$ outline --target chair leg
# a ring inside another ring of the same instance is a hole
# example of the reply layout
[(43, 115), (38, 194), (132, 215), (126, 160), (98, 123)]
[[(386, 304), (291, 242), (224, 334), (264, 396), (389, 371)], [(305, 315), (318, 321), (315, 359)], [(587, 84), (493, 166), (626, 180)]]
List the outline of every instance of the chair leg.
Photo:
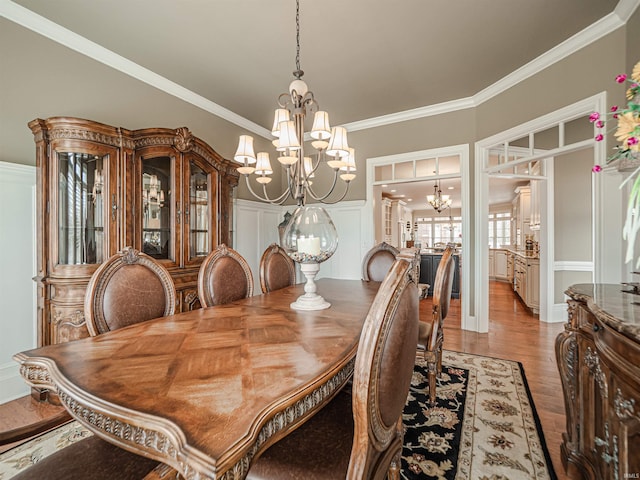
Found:
[(434, 406), (436, 397), (436, 389), (437, 367), (437, 362), (429, 361), (428, 364), (428, 376), (429, 398), (429, 403)]

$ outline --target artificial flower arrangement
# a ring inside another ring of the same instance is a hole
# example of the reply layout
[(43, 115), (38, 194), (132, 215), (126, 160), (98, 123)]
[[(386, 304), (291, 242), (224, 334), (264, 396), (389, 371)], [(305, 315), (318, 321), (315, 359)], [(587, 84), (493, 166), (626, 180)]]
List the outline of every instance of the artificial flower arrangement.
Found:
[[(607, 159), (607, 164), (614, 162), (637, 162), (640, 158), (640, 61), (634, 66), (630, 78), (625, 74), (616, 75), (616, 83), (623, 84), (629, 82), (629, 87), (626, 92), (627, 104), (624, 108), (612, 105), (610, 112), (612, 118), (618, 120), (615, 136), (619, 144), (614, 148), (615, 152)], [(627, 242), (627, 248), (625, 262), (630, 262), (633, 258), (635, 242), (637, 235), (640, 230), (640, 174), (640, 166), (620, 185), (620, 189), (628, 182), (633, 181), (627, 207), (625, 223), (623, 229), (623, 237)], [(600, 113), (595, 112), (590, 115), (589, 119), (597, 128), (601, 129), (605, 127), (605, 122)], [(594, 139), (601, 142), (604, 138), (603, 133), (598, 133)], [(603, 169), (600, 165), (595, 165), (592, 170), (597, 173)], [(636, 268), (640, 267), (640, 256), (636, 261)]]

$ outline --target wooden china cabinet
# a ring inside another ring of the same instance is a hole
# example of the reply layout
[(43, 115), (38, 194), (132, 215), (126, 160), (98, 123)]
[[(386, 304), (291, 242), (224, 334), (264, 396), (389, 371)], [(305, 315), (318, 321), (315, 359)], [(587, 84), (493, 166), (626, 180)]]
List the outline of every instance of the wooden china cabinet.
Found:
[(150, 255), (167, 268), (173, 277), (177, 292), (177, 313), (199, 307), (196, 284), (200, 262), (219, 243), (231, 244), (231, 206), (233, 190), (238, 181), (238, 175), (232, 163), (222, 157), (185, 127), (175, 129), (161, 128), (129, 130), (78, 118), (53, 117), (45, 120), (37, 119), (29, 123), (36, 142), (37, 189), (37, 249), (38, 345), (45, 345), (64, 342), (88, 336), (83, 313), (84, 295), (90, 277), (102, 262), (128, 244)]

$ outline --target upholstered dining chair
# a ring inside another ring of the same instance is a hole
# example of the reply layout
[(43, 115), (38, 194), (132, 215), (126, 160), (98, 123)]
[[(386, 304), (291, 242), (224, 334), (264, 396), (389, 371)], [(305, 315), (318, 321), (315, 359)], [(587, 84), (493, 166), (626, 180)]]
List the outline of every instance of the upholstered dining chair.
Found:
[[(85, 296), (85, 318), (90, 335), (95, 336), (136, 323), (171, 314), (175, 312), (176, 295), (173, 280), (166, 269), (149, 256), (131, 247), (126, 247), (100, 265), (90, 279)], [(19, 480), (74, 480), (114, 478), (136, 480), (141, 478), (156, 479), (168, 472), (167, 480), (173, 478), (171, 469), (158, 461), (132, 453), (93, 435), (73, 443), (47, 456), (12, 478)]]
[(272, 445), (250, 467), (247, 478), (251, 480), (324, 479), (366, 479), (399, 478), (400, 458), (403, 440), (402, 412), (406, 401), (414, 367), (418, 332), (418, 299), (414, 275), (410, 263), (402, 258), (394, 262), (381, 285), (365, 319), (356, 356), (351, 393), (343, 389), (324, 407), (299, 428)]
[(434, 282), (432, 313), (425, 321), (419, 321), (419, 335), (418, 348), (424, 351), (424, 357), (428, 367), (429, 402), (433, 405), (436, 398), (436, 378), (440, 375), (442, 367), (443, 323), (449, 310), (455, 267), (452, 248), (447, 246), (438, 265)]
[(201, 264), (198, 277), (198, 297), (203, 308), (232, 302), (236, 300), (253, 296), (253, 278), (251, 270), (247, 262), (238, 252), (222, 243), (208, 255)]
[(261, 292), (266, 293), (292, 285), (296, 284), (296, 273), (294, 261), (287, 255), (285, 250), (277, 244), (273, 242), (264, 252), (261, 258), (259, 271), (260, 277)]
[(91, 277), (85, 294), (84, 311), (89, 333), (93, 336), (126, 326), (155, 318), (175, 314), (176, 294), (173, 281), (168, 271), (151, 257), (131, 247), (126, 247), (101, 264)]
[(368, 251), (363, 259), (362, 266), (362, 278), (366, 281), (382, 281), (399, 254), (399, 250), (393, 246), (385, 242), (381, 242), (373, 247)]

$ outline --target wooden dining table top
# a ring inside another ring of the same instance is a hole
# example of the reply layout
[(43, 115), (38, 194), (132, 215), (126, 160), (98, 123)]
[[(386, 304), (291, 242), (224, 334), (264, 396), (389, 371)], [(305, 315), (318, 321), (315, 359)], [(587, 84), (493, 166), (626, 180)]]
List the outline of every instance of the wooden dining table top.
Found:
[(97, 435), (123, 448), (161, 461), (174, 467), (187, 479), (214, 478), (244, 478), (253, 457), (289, 432), (329, 401), (351, 376), (362, 325), (379, 286), (377, 281), (322, 279), (317, 281), (318, 291), (332, 304), (330, 309), (315, 311), (297, 311), (288, 306), (304, 291), (302, 284), (227, 304), (159, 318), (93, 337), (29, 350), (15, 355), (23, 378), (32, 386), (49, 388), (57, 392), (61, 401), (74, 417)]

